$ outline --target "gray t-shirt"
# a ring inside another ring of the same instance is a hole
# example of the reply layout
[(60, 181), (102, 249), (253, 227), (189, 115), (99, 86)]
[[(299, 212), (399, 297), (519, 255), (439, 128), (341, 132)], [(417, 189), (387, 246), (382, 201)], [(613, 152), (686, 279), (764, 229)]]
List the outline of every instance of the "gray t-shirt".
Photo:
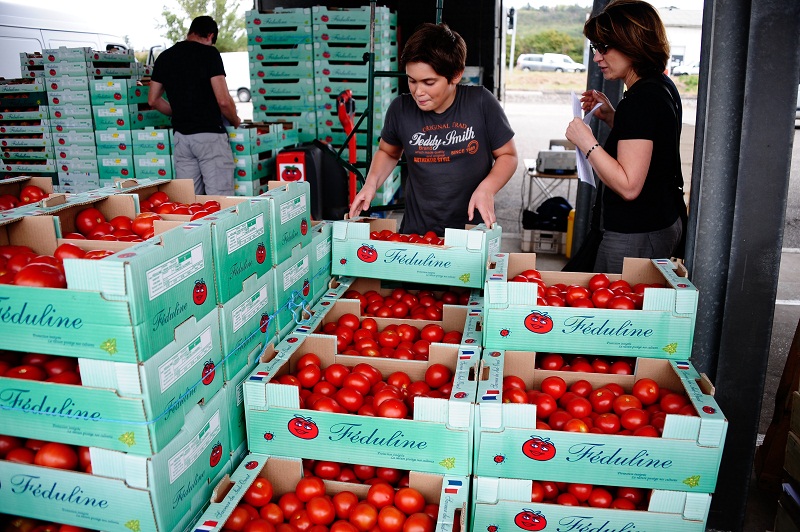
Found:
[(481, 223), (481, 217), (476, 209), (472, 222), (468, 220), (467, 209), (471, 195), (489, 172), (494, 162), (492, 152), (506, 144), (514, 135), (504, 111), (494, 95), (482, 86), (458, 85), (454, 103), (442, 114), (420, 110), (410, 94), (403, 94), (394, 100), (387, 111), (381, 135), (383, 141), (394, 146), (402, 146), (407, 160), (408, 175), (405, 192), (405, 210), (400, 229), (402, 233), (424, 233), (431, 230), (442, 236), (446, 227), (463, 229), (466, 223)]

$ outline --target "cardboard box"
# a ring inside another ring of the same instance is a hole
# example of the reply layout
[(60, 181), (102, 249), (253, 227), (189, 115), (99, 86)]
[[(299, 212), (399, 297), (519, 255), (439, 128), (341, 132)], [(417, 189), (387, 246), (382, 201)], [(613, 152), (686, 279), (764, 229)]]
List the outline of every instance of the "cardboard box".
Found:
[[(439, 363), (446, 365), (454, 374), (453, 388), (449, 399), (420, 397), (415, 400), (413, 419), (396, 419), (323, 412), (300, 408), (299, 391), (297, 387), (274, 383), (272, 379), (295, 371), (296, 360), (310, 351), (320, 356), (323, 368), (337, 362), (352, 367), (365, 361), (364, 357), (336, 355), (336, 337), (309, 334), (293, 342), (288, 338), (276, 347), (276, 353), (272, 359), (257, 365), (245, 385), (245, 402), (249, 450), (259, 453), (328, 460), (335, 456), (346, 457), (346, 462), (444, 474), (468, 475), (471, 470), (472, 444), (472, 420), (475, 397), (474, 371), (480, 351), (462, 346), (438, 344), (432, 347), (430, 361), (415, 361), (374, 358), (367, 361), (385, 376), (397, 371), (404, 371), (414, 380), (421, 380), (430, 364)], [(292, 432), (298, 420), (310, 426), (309, 432), (304, 434)]]
[(291, 80), (299, 78), (314, 79), (314, 63), (310, 61), (297, 61), (280, 64), (249, 63), (250, 78), (254, 80), (268, 79), (271, 80)]
[(396, 221), (392, 219), (361, 218), (351, 221), (334, 221), (333, 233), (332, 274), (454, 286), (483, 287), (487, 259), (500, 248), (501, 230), (499, 226), (489, 229), (483, 224), (466, 229), (445, 229), (445, 244), (441, 246), (370, 240), (370, 232), (384, 230), (396, 231)]
[(9, 194), (19, 198), (19, 194), (24, 187), (29, 185), (33, 185), (37, 186), (43, 190), (49, 195), (53, 192), (53, 181), (51, 177), (37, 176), (27, 176), (23, 177), (17, 177), (0, 180), (0, 195)]
[(69, 131), (65, 132), (53, 132), (52, 137), (54, 146), (62, 147), (77, 146), (89, 146), (96, 147), (95, 132), (80, 132)]
[(91, 62), (71, 60), (61, 60), (58, 58), (53, 62), (44, 62), (44, 75), (47, 82), (47, 78), (66, 76), (87, 76), (90, 68), (91, 70)]
[(87, 359), (78, 359), (83, 384), (77, 386), (47, 382), (27, 381), (0, 377), (0, 387), (6, 391), (0, 398), (7, 423), (3, 430), (5, 434), (115, 450), (148, 457), (163, 449), (178, 435), (190, 410), (200, 401), (209, 401), (222, 388), (223, 378), (221, 367), (222, 356), (217, 312), (211, 312), (198, 323), (192, 317), (175, 329), (175, 340), (147, 361), (141, 364)]
[(65, 75), (63, 76), (49, 77), (45, 80), (41, 80), (45, 83), (47, 90), (63, 90), (67, 89), (76, 90), (89, 90), (89, 78), (85, 75)]
[(130, 178), (134, 176), (133, 154), (127, 152), (127, 144), (125, 153), (115, 152), (110, 152), (102, 154), (99, 153), (97, 158), (99, 174), (101, 179)]
[(137, 178), (172, 179), (173, 175), (171, 162), (172, 158), (170, 155), (166, 155), (154, 153), (150, 153), (142, 155), (133, 154), (134, 171)]
[[(89, 145), (71, 144), (69, 145), (58, 145), (54, 149), (56, 158), (59, 159), (59, 165), (68, 163), (70, 159), (89, 159), (93, 164), (94, 172), (97, 168), (97, 150), (95, 145)], [(61, 171), (69, 171), (69, 169), (65, 170), (61, 169)]]
[[(529, 352), (513, 351), (496, 351), (486, 348), (483, 357), (483, 374), (488, 376), (477, 384), (479, 401), (475, 419), (476, 448), (474, 471), (477, 476), (548, 480), (707, 493), (714, 492), (728, 423), (711, 394), (713, 387), (687, 362), (640, 358), (633, 376), (535, 370), (535, 355)], [(555, 373), (569, 384), (584, 378), (596, 388), (609, 382), (617, 382), (630, 392), (635, 380), (645, 377), (653, 378), (661, 386), (686, 393), (697, 412), (698, 416), (667, 415), (662, 438), (654, 438), (536, 429), (536, 406), (531, 404), (502, 403), (502, 381), (504, 375), (517, 375), (525, 381), (527, 389), (538, 389), (542, 379)], [(547, 442), (555, 450), (551, 456), (534, 453), (534, 443)]]
[(58, 91), (48, 91), (48, 100), (51, 106), (58, 106), (70, 104), (77, 105), (89, 105), (92, 103), (90, 99), (90, 91), (86, 90), (79, 90), (65, 89)]
[(42, 51), (43, 56), (47, 62), (54, 62), (67, 61), (85, 63), (91, 60), (92, 49), (89, 47), (68, 47), (63, 46), (55, 48), (47, 48)]
[(91, 102), (93, 105), (111, 103), (118, 105), (126, 105), (128, 102), (129, 80), (125, 79), (104, 78), (99, 80), (95, 79), (91, 80), (89, 88)]
[[(610, 280), (623, 279), (633, 285), (639, 283), (663, 283), (665, 288), (649, 288), (645, 290), (643, 310), (628, 310), (537, 306), (537, 284), (508, 281), (527, 268), (535, 268), (535, 254), (498, 254), (491, 258), (486, 277), (485, 294), (487, 313), (484, 331), (484, 345), (496, 349), (517, 349), (569, 353), (660, 358), (688, 359), (691, 354), (699, 290), (686, 278), (686, 270), (666, 260), (625, 259), (622, 275), (610, 274)], [(548, 285), (559, 283), (587, 286), (592, 273), (542, 272), (542, 279)], [(536, 325), (537, 319), (542, 316), (547, 323), (546, 330)]]
[(14, 161), (14, 163), (22, 163), (29, 160), (40, 161), (50, 160), (54, 159), (55, 155), (51, 147), (37, 146), (39, 147), (29, 147), (25, 148), (19, 147), (9, 147), (3, 148), (0, 152), (0, 159), (2, 162), (9, 161)]
[(311, 262), (311, 283), (312, 303), (316, 303), (328, 289), (331, 278), (332, 223), (323, 221), (321, 222), (312, 222), (312, 239), (309, 250), (309, 255)]
[(223, 363), (226, 380), (230, 380), (244, 368), (249, 367), (256, 363), (259, 356), (266, 346), (273, 341), (276, 334), (276, 298), (274, 290), (274, 268), (259, 276), (253, 275), (245, 279), (241, 293), (235, 295), (228, 301), (220, 306), (222, 339), (225, 356)]
[(25, 464), (2, 462), (0, 469), (0, 484), (9, 487), (0, 499), (0, 512), (64, 523), (95, 530), (138, 530), (142, 532), (168, 532), (185, 529), (200, 515), (216, 483), (229, 472), (229, 463), (222, 458), (229, 456), (226, 412), (222, 393), (203, 405), (196, 405), (186, 418), (182, 430), (163, 451), (152, 457), (135, 456), (117, 451), (90, 448), (93, 474), (89, 474)]
[[(216, 486), (208, 508), (195, 525), (196, 530), (213, 531), (221, 531), (233, 510), (242, 499), (246, 491), (259, 477), (268, 479), (273, 487), (275, 500), (286, 493), (294, 492), (298, 482), (302, 477), (302, 464), (300, 460), (252, 453), (246, 456), (241, 464), (234, 472), (230, 478), (226, 477)], [(435, 532), (448, 532), (459, 528), (465, 531), (469, 485), (469, 479), (463, 476), (430, 474), (411, 472), (408, 485), (421, 492), (427, 503), (438, 504), (439, 510)], [(361, 500), (366, 498), (369, 486), (353, 484), (325, 481), (327, 494), (331, 496), (345, 490), (353, 492)]]
[(254, 10), (250, 10), (245, 13), (245, 21), (247, 26), (258, 28), (288, 28), (308, 25), (312, 22), (311, 10), (308, 8), (285, 8), (279, 7), (262, 11)]
[[(212, 282), (211, 234), (208, 226), (185, 224), (140, 244), (75, 240), (69, 241), (86, 249), (116, 249), (124, 251), (100, 260), (67, 259), (63, 261), (69, 289), (40, 288), (6, 285), (0, 287), (0, 313), (10, 317), (0, 323), (0, 333), (7, 339), (4, 348), (123, 362), (146, 361), (174, 340), (175, 328), (192, 316), (199, 320), (217, 307), (212, 287), (207, 286)], [(135, 210), (132, 196), (114, 195), (96, 201), (80, 196), (73, 197), (58, 213), (50, 210), (39, 216), (30, 216), (0, 226), (0, 240), (4, 244), (27, 245), (39, 253), (50, 254), (63, 241), (56, 239), (56, 224), (60, 225), (61, 234), (75, 230), (74, 217), (78, 211), (94, 205), (109, 218)]]
[(133, 104), (128, 106), (128, 110), (130, 119), (131, 129), (140, 129), (152, 127), (171, 127), (171, 117), (168, 116), (155, 109), (147, 108), (139, 108), (147, 105), (139, 103), (140, 104)]
[(290, 257), (275, 265), (274, 273), (277, 327), (278, 335), (282, 338), (296, 327), (305, 311), (310, 308), (313, 295), (311, 281), (312, 277), (311, 262), (309, 254), (309, 245), (302, 248), (295, 247)]
[(130, 157), (132, 153), (132, 132), (128, 129), (107, 129), (103, 130), (98, 130), (94, 132), (98, 155), (102, 155), (121, 154)]
[(0, 147), (42, 147), (53, 148), (53, 140), (49, 131), (46, 133), (39, 133), (34, 135), (12, 136), (7, 135), (0, 138)]
[[(14, 110), (17, 108), (7, 108), (4, 110), (0, 110), (0, 121), (21, 121), (47, 119), (50, 115), (49, 109), (49, 105), (38, 105), (31, 108), (23, 107), (18, 110)], [(4, 103), (0, 105), (6, 105)]]
[(657, 490), (652, 491), (647, 511), (632, 511), (581, 506), (579, 509), (569, 506), (531, 502), (531, 481), (505, 478), (473, 477), (472, 506), (470, 513), (471, 530), (479, 531), (490, 530), (493, 525), (498, 530), (567, 530), (604, 531), (665, 530), (687, 532), (704, 532), (711, 501), (710, 494)]
[(170, 130), (165, 128), (158, 128), (148, 127), (141, 129), (135, 129), (130, 132), (133, 145), (134, 154), (139, 155), (143, 155), (149, 153), (155, 153), (161, 155), (171, 155)]
[(254, 45), (248, 46), (248, 56), (251, 62), (261, 62), (312, 61), (314, 58), (314, 50), (312, 44), (293, 44), (277, 45), (273, 47), (266, 47)]
[(259, 197), (270, 199), (271, 205), (270, 210), (272, 218), (272, 242), (273, 264), (279, 264), (291, 256), (295, 247), (305, 247), (311, 242), (310, 185), (306, 182), (295, 182), (289, 183), (269, 182), (270, 190)]
[(130, 118), (127, 105), (122, 104), (109, 104), (93, 106), (92, 110), (96, 129), (106, 129), (113, 128), (130, 129)]
[(92, 118), (77, 118), (67, 117), (65, 118), (52, 118), (50, 121), (52, 132), (62, 132), (66, 131), (85, 132), (95, 131)]
[(242, 197), (248, 197), (257, 196), (269, 190), (268, 182), (268, 178), (261, 178), (245, 181), (240, 181), (236, 180), (234, 183), (234, 195)]

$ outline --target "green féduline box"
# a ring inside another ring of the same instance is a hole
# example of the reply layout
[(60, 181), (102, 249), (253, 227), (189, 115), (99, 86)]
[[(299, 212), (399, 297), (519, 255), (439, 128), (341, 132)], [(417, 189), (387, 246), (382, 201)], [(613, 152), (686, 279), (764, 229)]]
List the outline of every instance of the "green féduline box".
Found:
[(43, 147), (52, 148), (54, 144), (53, 138), (49, 132), (47, 133), (42, 133), (33, 138), (26, 138), (10, 137), (0, 138), (0, 147), (6, 148), (7, 147)]
[(90, 159), (94, 164), (96, 170), (97, 159), (96, 161), (97, 151), (95, 145), (60, 145), (54, 148), (55, 155), (60, 161), (78, 158), (79, 159)]
[[(455, 345), (437, 344), (432, 346), (429, 361), (416, 361), (336, 355), (336, 337), (313, 334), (301, 337), (290, 335), (276, 347), (276, 353), (272, 359), (256, 366), (245, 384), (245, 400), (248, 447), (252, 452), (326, 460), (333, 456), (346, 457), (348, 462), (434, 473), (467, 475), (471, 472), (473, 444), (473, 413), (476, 397), (475, 369), (479, 360), (479, 350)], [(309, 351), (318, 354), (324, 368), (336, 362), (351, 367), (361, 363), (370, 363), (385, 377), (396, 371), (405, 371), (413, 380), (422, 380), (429, 365), (437, 363), (447, 366), (454, 374), (452, 393), (448, 399), (420, 397), (414, 401), (413, 419), (397, 419), (323, 412), (300, 408), (299, 388), (271, 382), (275, 377), (294, 373), (297, 360)]]
[[(92, 118), (78, 118), (66, 116), (59, 118), (57, 117), (51, 118), (50, 123), (52, 132), (62, 132), (66, 131), (85, 132), (95, 131), (95, 127)], [(51, 112), (51, 115), (55, 115), (55, 112)]]
[(127, 129), (107, 129), (105, 130), (98, 130), (94, 132), (95, 139), (98, 155), (124, 154), (129, 160), (132, 153), (132, 144), (131, 131)]
[(142, 155), (134, 154), (132, 158), (133, 160), (135, 174), (137, 178), (171, 179), (173, 175), (172, 173), (171, 156), (167, 155), (152, 153)]
[(277, 128), (275, 124), (263, 123), (249, 123), (237, 128), (227, 127), (228, 139), (234, 155), (252, 155), (273, 150), (277, 147)]
[(54, 147), (79, 146), (96, 146), (95, 132), (75, 132), (70, 131), (66, 132), (54, 132), (52, 135)]
[(129, 104), (138, 103), (147, 103), (149, 94), (149, 85), (140, 85), (130, 84), (128, 90), (127, 98)]
[(295, 327), (305, 311), (310, 308), (312, 299), (311, 284), (312, 272), (308, 246), (301, 248), (294, 248), (292, 255), (285, 260), (275, 265), (274, 269), (274, 289), (276, 304), (276, 326), (280, 336), (283, 337)]
[(162, 450), (179, 433), (190, 410), (200, 401), (208, 401), (222, 388), (223, 378), (221, 367), (216, 371), (222, 360), (217, 312), (211, 312), (198, 323), (191, 318), (176, 328), (174, 341), (144, 363), (129, 363), (104, 360), (80, 359), (82, 386), (4, 378), (0, 377), (0, 409), (8, 422), (3, 432), (12, 435), (115, 450), (137, 455), (152, 455)]
[(309, 254), (311, 261), (312, 281), (312, 303), (315, 304), (328, 289), (331, 278), (332, 223), (327, 221), (312, 222), (312, 239), (310, 243)]
[(54, 62), (66, 61), (71, 62), (77, 62), (85, 64), (90, 61), (92, 49), (89, 47), (71, 47), (61, 46), (56, 48), (48, 48), (43, 50), (42, 54), (46, 61), (51, 63)]
[[(213, 266), (211, 254), (211, 235), (208, 227), (188, 223), (137, 244), (105, 242), (100, 246), (94, 241), (74, 240), (68, 241), (85, 249), (110, 249), (118, 252), (100, 260), (68, 259), (63, 261), (69, 289), (23, 287), (8, 285), (0, 287), (0, 331), (8, 340), (6, 348), (122, 362), (145, 361), (173, 341), (175, 328), (193, 315), (198, 320), (217, 308), (213, 290)], [(62, 208), (47, 209), (44, 214), (53, 214), (55, 218), (28, 217), (2, 226), (2, 240), (12, 244), (28, 245), (41, 254), (51, 254), (62, 241), (56, 239), (56, 223), (62, 233), (74, 231), (74, 214), (87, 207), (95, 206), (109, 218), (133, 211), (133, 196), (117, 195), (85, 201), (79, 195), (71, 198)]]
[(95, 128), (100, 129), (117, 128), (130, 129), (130, 118), (127, 105), (123, 104), (105, 104), (92, 107)]
[(105, 78), (101, 79), (94, 79), (90, 80), (89, 85), (90, 100), (92, 105), (102, 105), (108, 103), (113, 103), (119, 105), (124, 105), (128, 103), (129, 80), (125, 79)]
[(238, 180), (234, 181), (234, 195), (241, 197), (247, 197), (258, 196), (268, 190), (268, 178), (253, 179), (255, 180), (241, 181)]
[(168, 129), (148, 127), (143, 129), (135, 129), (131, 131), (134, 154), (138, 154), (155, 153), (165, 155), (171, 155), (171, 148)]
[(250, 10), (245, 13), (245, 20), (247, 25), (258, 28), (266, 28), (270, 27), (275, 28), (302, 27), (310, 25), (312, 20), (311, 11), (309, 8), (300, 8), (290, 9), (279, 7), (277, 8), (264, 11)]
[(81, 90), (63, 89), (65, 90), (53, 91), (48, 91), (48, 101), (51, 106), (60, 106), (69, 104), (78, 105), (89, 105), (92, 103), (90, 97), (90, 90)]
[(583, 506), (579, 507), (531, 502), (531, 480), (484, 477), (473, 477), (470, 516), (471, 525), (467, 530), (480, 531), (492, 530), (493, 525), (496, 530), (551, 531), (581, 531), (594, 532), (662, 530), (689, 532), (704, 532), (712, 496), (705, 493), (691, 493), (653, 489), (646, 511), (634, 511)]
[(58, 159), (56, 166), (58, 172), (65, 173), (72, 173), (76, 174), (85, 173), (98, 173), (98, 165), (96, 157), (89, 158)]
[(44, 92), (46, 90), (44, 82), (42, 78), (22, 80), (20, 78), (0, 80), (0, 94)]
[[(485, 348), (481, 363), (489, 375), (478, 383), (478, 404), (476, 408), (474, 471), (477, 476), (547, 480), (708, 493), (715, 489), (728, 423), (710, 392), (713, 387), (695, 371), (689, 362), (646, 358), (638, 358), (634, 375), (591, 374), (535, 370), (535, 356), (532, 352), (492, 350)], [(692, 416), (667, 414), (661, 438), (569, 432), (536, 428), (536, 405), (530, 404), (502, 403), (502, 383), (504, 375), (517, 375), (525, 381), (527, 389), (539, 389), (542, 379), (557, 374), (570, 385), (578, 380), (587, 379), (595, 389), (611, 382), (619, 383), (629, 393), (636, 380), (647, 377), (656, 381), (659, 385), (687, 395), (698, 415)]]
[(251, 165), (244, 161), (234, 157), (234, 162), (235, 166), (234, 173), (234, 179), (237, 181), (250, 181), (259, 180), (268, 177), (268, 166), (264, 164), (258, 163)]
[(50, 118), (55, 120), (62, 119), (91, 120), (92, 116), (92, 109), (90, 103), (82, 104), (69, 103), (50, 107)]
[(271, 227), (270, 202), (259, 198), (228, 197), (219, 199), (224, 209), (208, 217), (212, 223), (212, 238), (215, 261), (215, 284), (218, 302), (224, 303), (243, 291), (243, 282), (254, 273), (260, 277), (269, 271), (273, 265), (270, 249)]
[[(699, 291), (685, 278), (686, 270), (676, 266), (667, 259), (643, 259), (625, 258), (622, 275), (610, 274), (610, 280), (623, 279), (633, 285), (637, 283), (661, 283), (664, 288), (645, 288), (643, 310), (631, 310), (537, 306), (537, 284), (507, 281), (524, 270), (535, 267), (535, 255), (510, 253), (493, 255), (487, 272), (485, 288), (486, 318), (483, 345), (496, 349), (516, 349), (568, 353), (659, 358), (688, 359), (691, 355)], [(592, 273), (541, 272), (542, 280), (548, 285), (559, 283), (587, 286)]]
[[(213, 532), (222, 530), (226, 522), (247, 491), (259, 477), (271, 481), (275, 500), (287, 493), (294, 493), (297, 483), (303, 476), (302, 462), (295, 458), (272, 456), (264, 454), (252, 453), (244, 457), (242, 464), (233, 472), (230, 478), (226, 478), (217, 485), (214, 493), (219, 495), (211, 499), (210, 505), (195, 524), (195, 530)], [(409, 477), (409, 486), (420, 492), (425, 499), (426, 503), (437, 504), (439, 511), (433, 532), (451, 532), (454, 528), (455, 519), (459, 519), (460, 529), (465, 531), (469, 488), (469, 477), (463, 476), (434, 474), (411, 471)], [(365, 484), (351, 484), (326, 481), (326, 493), (331, 496), (346, 490), (355, 494), (359, 500), (364, 500), (369, 490), (369, 486)]]
[(208, 500), (215, 484), (229, 471), (228, 426), (224, 394), (216, 394), (210, 401), (194, 407), (185, 420), (181, 432), (159, 453), (151, 457), (137, 456), (106, 449), (90, 448), (93, 474), (7, 462), (0, 469), (0, 482), (3, 492), (0, 502), (0, 512), (48, 520), (95, 530), (155, 532), (170, 532), (186, 528), (198, 518)]
[(64, 76), (47, 77), (45, 85), (48, 91), (55, 90), (63, 90), (67, 89), (78, 90), (89, 90), (89, 83), (88, 76), (84, 75), (62, 75)]
[(272, 220), (272, 242), (273, 264), (279, 264), (291, 256), (294, 247), (306, 247), (311, 241), (310, 186), (308, 182), (291, 182), (287, 183), (274, 181), (269, 183), (270, 190), (260, 195), (269, 199), (272, 203), (270, 209)]
[(100, 178), (103, 179), (130, 178), (134, 176), (134, 169), (132, 153), (128, 151), (126, 146), (126, 152), (110, 152), (101, 154), (99, 153), (97, 159)]
[(131, 129), (139, 129), (151, 127), (169, 127), (171, 124), (171, 118), (155, 109), (140, 109), (139, 106), (144, 104), (132, 104), (128, 106), (129, 120)]
[(443, 285), (478, 288), (483, 287), (487, 258), (500, 250), (501, 230), (499, 226), (489, 229), (482, 224), (468, 229), (445, 229), (444, 246), (385, 241), (370, 240), (370, 232), (385, 230), (396, 231), (396, 221), (392, 219), (375, 219), (363, 218), (352, 221), (335, 221), (333, 229), (332, 274)]
[(223, 352), (225, 356), (223, 363), (225, 379), (230, 380), (245, 367), (252, 367), (266, 346), (273, 341), (276, 334), (276, 298), (274, 290), (274, 268), (259, 276), (254, 274), (244, 280), (242, 291), (220, 306), (221, 325)]
[(19, 121), (46, 119), (50, 116), (48, 105), (40, 105), (38, 106), (32, 106), (32, 108), (21, 108), (17, 110), (14, 108), (6, 108), (0, 111), (0, 121)]

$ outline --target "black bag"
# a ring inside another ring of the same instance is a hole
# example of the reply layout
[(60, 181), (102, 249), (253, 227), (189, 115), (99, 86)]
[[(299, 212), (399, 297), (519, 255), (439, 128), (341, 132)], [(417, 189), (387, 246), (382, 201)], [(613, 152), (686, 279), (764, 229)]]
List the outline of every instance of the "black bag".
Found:
[(603, 237), (603, 232), (600, 226), (602, 198), (602, 190), (603, 184), (598, 182), (595, 200), (592, 211), (592, 218), (589, 231), (577, 252), (574, 253), (562, 269), (562, 271), (569, 272), (593, 272), (594, 266)]

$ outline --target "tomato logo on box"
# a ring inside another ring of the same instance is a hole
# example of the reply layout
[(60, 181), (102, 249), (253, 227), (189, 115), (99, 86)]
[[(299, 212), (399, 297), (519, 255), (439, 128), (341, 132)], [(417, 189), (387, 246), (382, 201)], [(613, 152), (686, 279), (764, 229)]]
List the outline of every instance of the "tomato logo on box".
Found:
[(517, 514), (514, 519), (515, 524), (520, 528), (527, 531), (538, 531), (542, 530), (546, 527), (547, 523), (545, 516), (541, 514), (541, 512), (528, 509), (525, 509)]
[(556, 453), (556, 448), (552, 441), (548, 438), (542, 438), (538, 436), (532, 435), (531, 439), (527, 440), (522, 445), (522, 453), (527, 457), (537, 461), (548, 461), (555, 457)]
[(319, 434), (319, 429), (315, 422), (309, 418), (297, 415), (291, 419), (288, 424), (288, 429), (291, 434), (301, 439), (308, 440), (316, 438)]

